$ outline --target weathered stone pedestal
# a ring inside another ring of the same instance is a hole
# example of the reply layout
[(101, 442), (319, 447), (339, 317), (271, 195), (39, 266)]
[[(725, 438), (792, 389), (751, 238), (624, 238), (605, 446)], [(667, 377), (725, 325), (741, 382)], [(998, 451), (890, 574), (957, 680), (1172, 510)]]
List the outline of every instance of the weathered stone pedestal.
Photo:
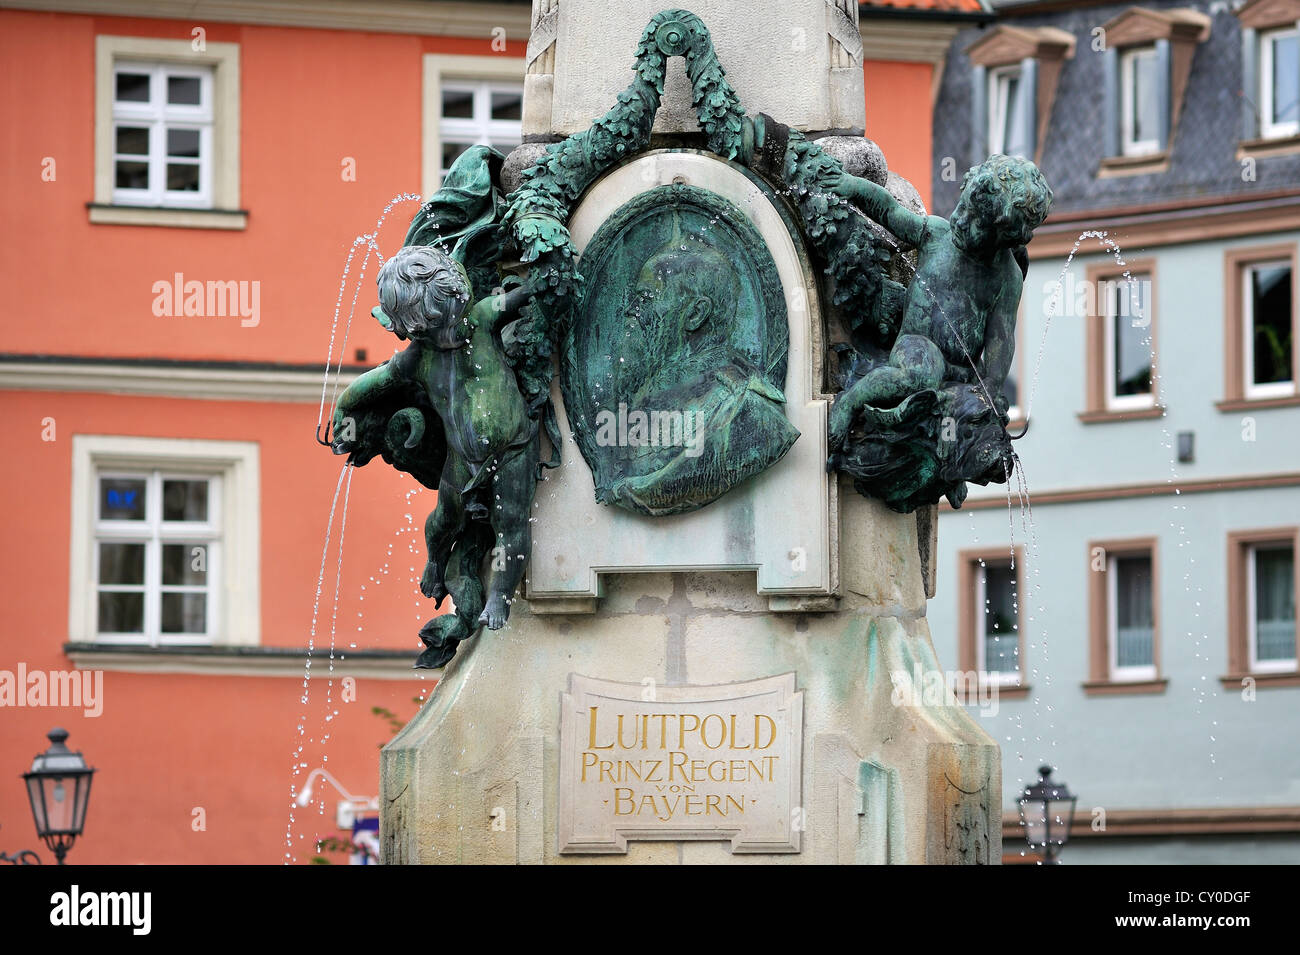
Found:
[[(939, 670), (926, 624), (924, 574), (914, 516), (897, 515), (842, 488), (840, 544), (842, 596), (834, 613), (773, 613), (755, 591), (753, 572), (610, 575), (596, 614), (535, 614), (519, 601), (505, 631), (484, 633), (463, 645), (427, 705), (383, 751), (381, 789), (383, 862), (390, 863), (997, 863), (1000, 856), (1000, 759), (997, 744), (957, 704), (929, 705), (916, 677)], [(619, 681), (653, 692), (678, 685), (715, 685), (766, 678), (793, 672), (802, 698), (800, 805), (789, 807), (802, 838), (799, 852), (732, 853), (728, 841), (629, 841), (626, 853), (560, 855), (557, 825), (561, 786), (560, 763), (561, 695), (568, 690), (570, 673)]]

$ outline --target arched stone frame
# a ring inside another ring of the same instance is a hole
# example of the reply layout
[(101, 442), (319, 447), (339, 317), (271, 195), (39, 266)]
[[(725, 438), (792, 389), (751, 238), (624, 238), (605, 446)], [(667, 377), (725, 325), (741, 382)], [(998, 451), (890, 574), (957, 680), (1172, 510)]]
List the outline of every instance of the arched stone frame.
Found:
[(526, 593), (534, 613), (594, 611), (603, 573), (705, 570), (757, 570), (757, 594), (768, 597), (770, 609), (806, 609), (808, 598), (831, 598), (837, 587), (838, 484), (826, 470), (829, 396), (821, 391), (823, 335), (817, 278), (793, 224), (757, 176), (740, 166), (699, 151), (656, 150), (636, 157), (601, 178), (586, 192), (570, 218), (569, 229), (579, 254), (608, 215), (637, 194), (678, 181), (713, 191), (742, 209), (768, 245), (780, 274), (788, 313), (790, 344), (785, 390), (788, 417), (802, 434), (782, 460), (699, 511), (659, 518), (644, 517), (596, 503), (592, 476), (571, 435), (558, 382), (551, 386), (563, 441), (563, 480), (543, 480), (538, 487), (535, 510), (537, 518)]

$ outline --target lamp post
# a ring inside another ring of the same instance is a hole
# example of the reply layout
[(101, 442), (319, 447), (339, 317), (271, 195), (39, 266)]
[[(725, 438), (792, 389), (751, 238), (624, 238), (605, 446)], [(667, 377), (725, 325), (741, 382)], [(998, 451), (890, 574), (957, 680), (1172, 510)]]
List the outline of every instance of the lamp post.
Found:
[(62, 866), (68, 851), (83, 829), (94, 768), (88, 767), (80, 752), (71, 752), (65, 744), (69, 732), (61, 728), (53, 728), (48, 735), (51, 745), (45, 752), (35, 757), (31, 770), (23, 775), (26, 785), (37, 832)]
[(1064, 783), (1055, 782), (1051, 778), (1052, 768), (1048, 765), (1039, 766), (1039, 779), (1035, 783), (1026, 787), (1019, 801), (1020, 812), (1027, 842), (1031, 848), (1042, 852), (1044, 856), (1043, 864), (1059, 864), (1058, 855), (1069, 839), (1077, 798)]

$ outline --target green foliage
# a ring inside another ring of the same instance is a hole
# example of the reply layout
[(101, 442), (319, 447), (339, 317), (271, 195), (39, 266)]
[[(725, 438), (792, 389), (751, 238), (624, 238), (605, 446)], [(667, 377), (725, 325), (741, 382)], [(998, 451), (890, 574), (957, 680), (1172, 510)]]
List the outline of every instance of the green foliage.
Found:
[(855, 212), (848, 201), (833, 192), (831, 187), (842, 171), (840, 164), (814, 143), (807, 141), (797, 130), (790, 130), (783, 175), (803, 219), (805, 234), (826, 263), (825, 271), (834, 281), (832, 303), (842, 307), (850, 320), (850, 331), (858, 348), (868, 342), (883, 344), (889, 341), (897, 329), (897, 297), (891, 294), (885, 277), (891, 258), (890, 248), (873, 232), (867, 219)]

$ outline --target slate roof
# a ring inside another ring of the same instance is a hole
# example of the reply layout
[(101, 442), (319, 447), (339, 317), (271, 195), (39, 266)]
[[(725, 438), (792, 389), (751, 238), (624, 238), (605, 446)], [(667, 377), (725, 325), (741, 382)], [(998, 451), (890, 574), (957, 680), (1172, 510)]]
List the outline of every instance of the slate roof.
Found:
[[(1103, 150), (1102, 54), (1093, 51), (1091, 31), (1131, 7), (1133, 3), (1098, 4), (1076, 9), (1014, 13), (1015, 8), (1001, 3), (997, 22), (1026, 27), (1051, 25), (1076, 35), (1076, 55), (1064, 65), (1050, 119), (1041, 167), (1055, 194), (1053, 214), (1266, 194), (1300, 187), (1300, 154), (1257, 159), (1255, 182), (1243, 181), (1241, 162), (1236, 157), (1240, 129), (1241, 37), (1239, 22), (1222, 0), (1148, 0), (1137, 5), (1148, 9), (1195, 8), (1212, 18), (1211, 36), (1197, 47), (1167, 172), (1102, 179), (1096, 177)], [(985, 33), (981, 28), (963, 29), (952, 42), (933, 118), (932, 198), (935, 213), (947, 216), (956, 202), (962, 174), (971, 162), (971, 68), (964, 51)], [(942, 179), (944, 156), (956, 158), (957, 182)]]

